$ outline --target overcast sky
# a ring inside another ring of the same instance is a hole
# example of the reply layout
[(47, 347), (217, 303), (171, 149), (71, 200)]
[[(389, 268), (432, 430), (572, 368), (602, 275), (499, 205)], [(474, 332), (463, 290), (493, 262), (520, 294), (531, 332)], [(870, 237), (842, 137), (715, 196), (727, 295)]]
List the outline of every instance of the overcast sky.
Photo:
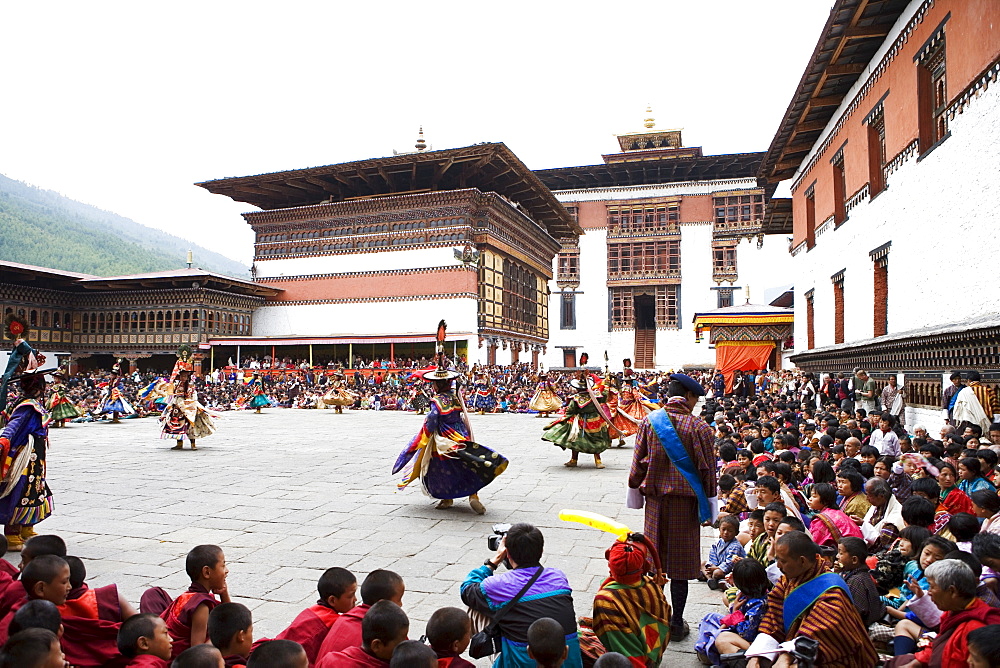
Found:
[(254, 237), (239, 214), (253, 208), (204, 191), (193, 182), (392, 155), (392, 150), (412, 150), (419, 124), (436, 150), (502, 140), (532, 169), (593, 164), (618, 147), (613, 135), (640, 129), (647, 104), (652, 104), (658, 128), (683, 128), (685, 145), (702, 146), (707, 154), (766, 150), (828, 16), (832, 0), (738, 0), (563, 2), (549, 0), (490, 2), (199, 1), (195, 2), (0, 2), (0, 88), (0, 172), (191, 239), (249, 265)]

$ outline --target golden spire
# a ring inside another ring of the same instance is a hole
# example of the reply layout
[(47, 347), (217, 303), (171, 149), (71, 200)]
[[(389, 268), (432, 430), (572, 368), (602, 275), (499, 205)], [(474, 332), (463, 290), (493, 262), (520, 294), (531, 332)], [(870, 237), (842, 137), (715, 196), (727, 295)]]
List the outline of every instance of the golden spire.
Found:
[(648, 105), (646, 111), (646, 117), (644, 120), (644, 126), (648, 129), (654, 128), (655, 124), (655, 120), (652, 115), (652, 109), (651, 105)]
[(427, 146), (424, 136), (422, 126), (420, 126), (418, 137), (416, 142), (415, 147), (418, 152), (426, 150)]

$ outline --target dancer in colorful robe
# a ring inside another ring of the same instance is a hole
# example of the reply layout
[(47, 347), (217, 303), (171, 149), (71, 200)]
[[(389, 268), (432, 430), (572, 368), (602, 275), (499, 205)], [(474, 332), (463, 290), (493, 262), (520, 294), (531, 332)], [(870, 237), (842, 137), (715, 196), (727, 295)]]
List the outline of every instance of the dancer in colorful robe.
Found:
[[(44, 356), (36, 351), (22, 337), (27, 334), (27, 323), (16, 316), (8, 316), (4, 329), (8, 337), (14, 339), (14, 349), (11, 353), (1, 382), (0, 405), (5, 425), (0, 436), (0, 521), (3, 525), (9, 551), (20, 550), (26, 539), (35, 535), (34, 526), (48, 517), (52, 511), (52, 495), (46, 481), (46, 457), (50, 417), (42, 404), (46, 388), (45, 373), (52, 370), (38, 369), (46, 361)], [(10, 407), (6, 407), (7, 387), (10, 382), (20, 382), (20, 395)]]
[(627, 414), (635, 425), (637, 431), (639, 422), (652, 410), (656, 409), (655, 405), (647, 401), (637, 388), (637, 382), (634, 378), (624, 378), (622, 384), (620, 391), (619, 402), (619, 412)]
[(125, 397), (123, 385), (121, 380), (122, 360), (120, 359), (112, 366), (111, 376), (105, 389), (105, 394), (101, 403), (99, 413), (112, 415), (111, 423), (118, 423), (121, 415), (128, 416), (135, 413), (134, 409)]
[(611, 419), (611, 426), (608, 434), (612, 440), (618, 438), (617, 448), (625, 445), (624, 438), (635, 433), (638, 428), (638, 422), (629, 413), (625, 412), (622, 406), (622, 397), (618, 378), (608, 372), (605, 378), (604, 383), (607, 399), (606, 404), (607, 412)]
[(586, 372), (581, 372), (580, 377), (569, 382), (577, 392), (570, 400), (566, 408), (565, 416), (547, 425), (541, 438), (551, 442), (562, 448), (571, 450), (571, 459), (563, 464), (568, 467), (577, 467), (580, 452), (594, 454), (595, 468), (604, 469), (600, 454), (610, 447), (609, 424), (610, 420), (603, 411), (601, 403), (605, 400), (592, 392)]
[(508, 462), (506, 458), (486, 447), (474, 442), (467, 411), (460, 396), (453, 388), (453, 381), (462, 374), (444, 367), (443, 346), (446, 324), (442, 319), (438, 328), (438, 368), (422, 373), (424, 379), (433, 383), (435, 391), (430, 403), (430, 410), (420, 431), (399, 455), (392, 469), (393, 475), (403, 470), (403, 479), (397, 484), (400, 490), (419, 478), (424, 494), (439, 500), (436, 508), (443, 509), (452, 507), (456, 498), (469, 497), (470, 507), (481, 516), (486, 510), (479, 497), (479, 490), (489, 484), (506, 469)]
[(414, 385), (411, 395), (411, 407), (415, 410), (417, 415), (424, 415), (430, 407), (430, 400), (426, 392), (422, 386), (424, 381), (420, 378)]
[(548, 375), (543, 371), (539, 373), (536, 392), (530, 402), (528, 408), (539, 412), (538, 417), (548, 417), (550, 413), (559, 411), (563, 404), (562, 398), (557, 393), (548, 378)]
[(81, 416), (73, 403), (67, 397), (67, 389), (64, 383), (66, 376), (65, 372), (60, 369), (51, 374), (55, 382), (50, 386), (51, 392), (47, 407), (50, 415), (50, 419), (55, 427), (64, 427), (66, 421)]
[(183, 450), (183, 441), (187, 438), (193, 451), (197, 449), (196, 443), (197, 439), (209, 436), (215, 432), (215, 426), (211, 416), (198, 399), (198, 395), (193, 383), (193, 366), (190, 356), (190, 348), (183, 346), (178, 354), (178, 359), (171, 374), (171, 380), (174, 390), (160, 419), (163, 424), (161, 438), (175, 438), (176, 444), (171, 450)]
[(263, 407), (270, 406), (272, 402), (267, 396), (264, 389), (262, 381), (259, 374), (255, 372), (252, 379), (249, 384), (249, 387), (252, 398), (248, 406), (254, 409), (258, 415)]
[(473, 387), (473, 398), (474, 408), (482, 415), (488, 412), (492, 412), (496, 406), (496, 400), (495, 391), (491, 384), (487, 375), (485, 372), (480, 372)]
[(346, 377), (344, 373), (338, 370), (334, 374), (329, 390), (323, 395), (323, 402), (327, 405), (331, 405), (335, 407), (336, 413), (342, 414), (344, 406), (353, 406), (357, 398), (354, 393), (346, 389), (345, 382)]

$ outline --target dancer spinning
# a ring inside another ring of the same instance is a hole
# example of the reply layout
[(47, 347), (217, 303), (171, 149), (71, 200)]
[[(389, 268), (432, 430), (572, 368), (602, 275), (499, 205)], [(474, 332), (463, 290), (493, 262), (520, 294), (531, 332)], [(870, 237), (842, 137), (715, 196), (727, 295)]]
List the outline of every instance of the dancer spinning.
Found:
[(619, 388), (619, 378), (609, 373), (607, 373), (604, 382), (608, 398), (606, 404), (607, 411), (610, 416), (613, 429), (609, 432), (610, 439), (618, 438), (617, 448), (625, 445), (625, 437), (632, 435), (638, 431), (638, 422), (630, 413), (625, 410), (624, 388)]
[(538, 379), (537, 389), (529, 404), (528, 409), (538, 411), (538, 417), (548, 417), (550, 412), (558, 412), (561, 408), (563, 403), (562, 399), (557, 393), (549, 380), (547, 375), (544, 371), (540, 371)]
[(411, 394), (411, 404), (417, 415), (422, 415), (426, 413), (430, 405), (430, 400), (423, 386), (423, 379), (418, 379), (414, 384)]
[[(53, 370), (37, 368), (45, 361), (45, 357), (32, 348), (23, 338), (27, 333), (27, 323), (17, 316), (8, 316), (4, 329), (8, 338), (14, 339), (14, 349), (10, 354), (0, 387), (0, 410), (7, 421), (0, 438), (0, 520), (3, 524), (9, 550), (20, 551), (25, 540), (35, 534), (34, 526), (48, 517), (52, 511), (52, 495), (46, 481), (46, 458), (49, 416), (42, 405), (46, 386), (45, 373)], [(9, 411), (5, 411), (8, 382), (20, 382), (21, 392)]]
[(358, 396), (346, 389), (345, 382), (346, 376), (339, 368), (333, 375), (334, 380), (331, 383), (330, 388), (323, 397), (323, 402), (327, 405), (331, 405), (335, 407), (336, 413), (342, 414), (344, 406), (353, 406)]
[(183, 450), (184, 437), (188, 439), (192, 451), (197, 449), (196, 440), (211, 435), (216, 429), (211, 416), (198, 399), (198, 395), (193, 383), (193, 365), (191, 361), (191, 349), (185, 345), (180, 348), (177, 361), (171, 374), (171, 383), (173, 387), (173, 393), (160, 419), (163, 424), (161, 438), (176, 438), (176, 444), (171, 450)]
[(66, 374), (61, 368), (51, 374), (55, 382), (51, 386), (51, 394), (47, 406), (50, 416), (50, 420), (57, 427), (64, 427), (67, 419), (71, 420), (81, 415), (75, 406), (67, 397), (67, 389), (64, 383), (66, 379)]
[(119, 415), (129, 416), (135, 413), (134, 409), (124, 396), (123, 385), (121, 379), (122, 359), (118, 359), (111, 369), (111, 376), (105, 388), (105, 393), (101, 403), (99, 413), (112, 415), (111, 423), (119, 423)]
[(572, 451), (571, 459), (563, 464), (568, 467), (577, 467), (579, 454), (583, 452), (594, 455), (595, 467), (599, 469), (606, 468), (599, 455), (611, 446), (609, 432), (610, 420), (601, 404), (606, 399), (595, 394), (585, 371), (581, 371), (579, 378), (572, 380), (569, 384), (578, 391), (570, 400), (565, 412), (565, 416), (547, 425), (541, 438)]
[(252, 397), (248, 407), (255, 409), (255, 413), (260, 414), (263, 407), (270, 406), (272, 402), (266, 395), (261, 378), (259, 373), (254, 372), (252, 379), (249, 384), (249, 387)]
[(487, 485), (507, 468), (508, 460), (490, 449), (474, 442), (467, 411), (459, 394), (453, 388), (453, 381), (462, 374), (446, 368), (443, 350), (446, 324), (444, 320), (439, 323), (437, 335), (437, 368), (423, 373), (423, 378), (434, 383), (435, 392), (431, 400), (430, 412), (424, 421), (422, 429), (400, 454), (392, 469), (393, 474), (406, 469), (398, 486), (400, 490), (419, 478), (425, 494), (439, 500), (436, 507), (440, 509), (450, 508), (456, 498), (469, 497), (469, 504), (476, 513), (481, 515), (487, 512), (479, 497), (479, 490)]
[(481, 416), (487, 412), (492, 412), (496, 405), (496, 400), (495, 391), (486, 372), (481, 371), (475, 375), (477, 379), (474, 385), (474, 406)]

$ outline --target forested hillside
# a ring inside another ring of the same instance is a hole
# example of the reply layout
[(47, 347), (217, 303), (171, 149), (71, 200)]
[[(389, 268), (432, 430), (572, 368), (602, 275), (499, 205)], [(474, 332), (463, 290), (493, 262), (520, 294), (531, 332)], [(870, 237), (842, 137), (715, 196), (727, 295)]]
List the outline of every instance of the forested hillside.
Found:
[(140, 224), (130, 219), (0, 175), (0, 260), (8, 261), (105, 276), (183, 268), (188, 248), (193, 250), (198, 267), (231, 276), (246, 277), (249, 269), (240, 263), (186, 240)]

